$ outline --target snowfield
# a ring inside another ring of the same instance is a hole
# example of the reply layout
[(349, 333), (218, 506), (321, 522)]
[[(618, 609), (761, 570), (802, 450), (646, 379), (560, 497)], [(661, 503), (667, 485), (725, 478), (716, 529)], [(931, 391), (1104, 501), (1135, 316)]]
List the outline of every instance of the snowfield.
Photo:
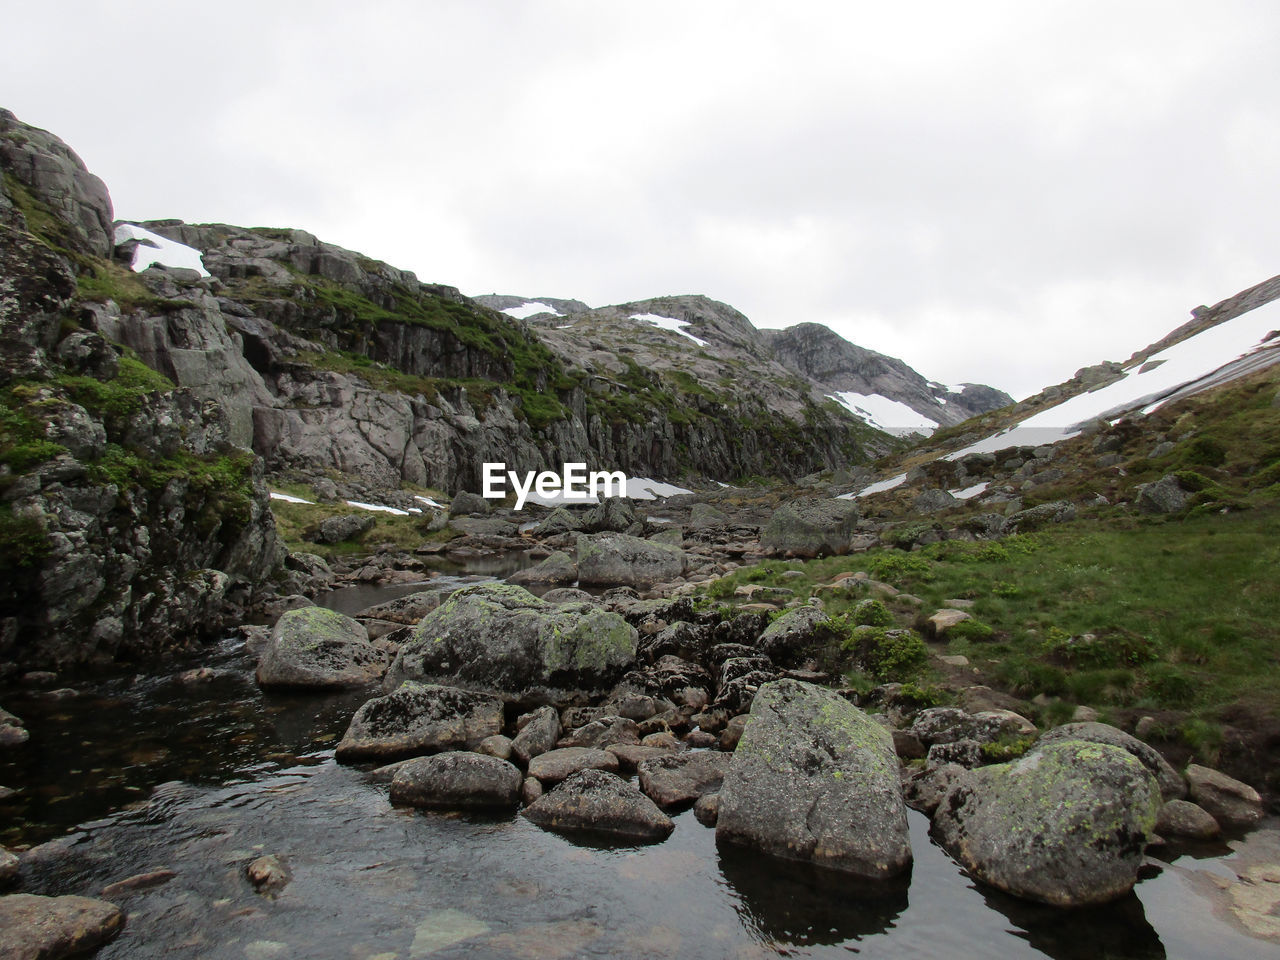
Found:
[(630, 319), (651, 324), (658, 327), (681, 335), (691, 340), (700, 346), (706, 346), (708, 341), (695, 336), (687, 332), (684, 328), (689, 326), (689, 322), (652, 314), (632, 314)]
[(189, 246), (170, 240), (134, 224), (123, 223), (115, 228), (114, 242), (118, 245), (130, 240), (140, 241), (135, 250), (131, 267), (136, 272), (140, 272), (155, 264), (167, 267), (193, 269), (206, 278), (211, 274), (204, 268), (201, 252)]
[(563, 316), (558, 311), (549, 305), (538, 301), (530, 301), (516, 307), (505, 308), (501, 312), (517, 319), (526, 319), (537, 314), (550, 314), (554, 316)]
[(938, 422), (922, 415), (907, 405), (878, 394), (866, 395), (851, 391), (847, 391), (828, 396), (877, 429), (896, 435), (911, 433), (930, 433), (938, 427)]

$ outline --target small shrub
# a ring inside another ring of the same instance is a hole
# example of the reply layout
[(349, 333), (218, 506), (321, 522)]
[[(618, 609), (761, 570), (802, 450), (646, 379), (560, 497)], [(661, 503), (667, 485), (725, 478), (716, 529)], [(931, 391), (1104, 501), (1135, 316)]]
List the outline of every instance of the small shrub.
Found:
[(912, 630), (888, 630), (881, 628), (864, 626), (857, 627), (844, 643), (844, 648), (851, 651), (863, 670), (882, 682), (903, 682), (916, 676), (927, 662), (928, 651), (921, 637)]
[(894, 552), (881, 554), (872, 558), (869, 565), (872, 576), (879, 580), (895, 583), (918, 580), (927, 580), (931, 578), (933, 563), (925, 557), (914, 554)]
[(991, 640), (994, 635), (994, 629), (987, 624), (974, 618), (961, 621), (948, 629), (946, 635), (948, 639), (975, 642), (981, 642)]
[(991, 763), (1002, 763), (1022, 756), (1030, 749), (1034, 742), (1034, 738), (1026, 737), (1012, 737), (1005, 735), (995, 741), (981, 744), (981, 753), (986, 760)]
[(1190, 705), (1194, 700), (1199, 686), (1197, 681), (1174, 666), (1165, 664), (1155, 664), (1146, 671), (1146, 689), (1150, 698), (1160, 705), (1177, 707)]
[(884, 627), (892, 625), (894, 621), (893, 616), (880, 600), (873, 599), (864, 599), (857, 604), (852, 612), (854, 624), (878, 627)]

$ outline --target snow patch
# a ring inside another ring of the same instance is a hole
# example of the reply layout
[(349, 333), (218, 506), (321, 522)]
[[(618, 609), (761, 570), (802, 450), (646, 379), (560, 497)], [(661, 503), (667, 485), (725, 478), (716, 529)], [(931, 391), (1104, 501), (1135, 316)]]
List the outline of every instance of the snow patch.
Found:
[(314, 501), (308, 500), (282, 493), (271, 491), (269, 495), (272, 500), (296, 504), (314, 504)]
[(852, 499), (894, 489), (903, 484), (906, 479), (906, 473), (874, 483), (860, 490), (841, 495), (837, 499)]
[(563, 316), (555, 308), (545, 303), (537, 301), (528, 301), (521, 305), (504, 309), (500, 311), (516, 319), (526, 319), (537, 314), (550, 314), (554, 316)]
[(691, 340), (700, 346), (706, 346), (708, 341), (695, 336), (689, 333), (683, 328), (689, 326), (689, 322), (653, 314), (632, 314), (630, 319), (648, 323), (658, 327), (681, 335)]
[[(692, 493), (692, 491), (672, 484), (643, 477), (628, 477), (626, 484), (625, 496), (635, 500), (655, 500), (673, 496)], [(599, 498), (594, 495), (567, 497), (562, 493), (558, 493), (544, 496), (532, 491), (527, 495), (526, 501), (546, 506), (581, 503), (591, 505), (599, 503)]]
[(1154, 411), (1178, 390), (1208, 377), (1220, 368), (1262, 349), (1275, 348), (1277, 343), (1266, 344), (1265, 338), (1280, 326), (1280, 301), (1274, 301), (1254, 310), (1205, 330), (1148, 358), (1146, 362), (1126, 371), (1121, 379), (1092, 391), (1077, 395), (1024, 420), (1006, 431), (986, 438), (947, 456), (947, 460), (955, 460), (974, 452), (993, 452), (1015, 446), (1055, 443), (1079, 434), (1084, 424), (1097, 419), (1112, 421), (1138, 408), (1145, 414)]
[(349, 506), (359, 509), (375, 512), (383, 512), (398, 516), (406, 516), (413, 512), (422, 512), (416, 509), (412, 511), (396, 508), (384, 505), (372, 504), (356, 501), (346, 500), (345, 503)]
[(958, 490), (954, 490), (948, 491), (952, 497), (962, 500), (967, 500), (977, 496), (984, 492), (989, 485), (989, 481), (984, 481), (977, 484)]
[(421, 502), (427, 506), (439, 509), (444, 509), (443, 505), (437, 502), (432, 498), (419, 495), (415, 495), (414, 499)]
[(850, 390), (829, 396), (872, 426), (885, 432), (897, 435), (912, 433), (930, 433), (938, 427), (938, 422), (919, 413), (907, 405), (878, 394), (864, 395)]
[(201, 251), (161, 236), (134, 224), (123, 223), (116, 227), (114, 234), (114, 244), (119, 245), (130, 240), (140, 240), (135, 249), (131, 266), (135, 272), (140, 272), (155, 264), (173, 268), (193, 269), (205, 277), (211, 276), (203, 264)]

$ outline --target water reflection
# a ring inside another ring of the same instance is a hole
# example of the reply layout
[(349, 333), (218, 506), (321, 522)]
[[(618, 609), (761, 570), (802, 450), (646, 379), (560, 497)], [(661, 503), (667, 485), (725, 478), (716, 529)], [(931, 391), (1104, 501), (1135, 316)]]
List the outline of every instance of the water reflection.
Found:
[(1133, 893), (1106, 905), (1066, 910), (1022, 901), (986, 887), (983, 892), (986, 905), (1007, 917), (1017, 929), (1015, 935), (1024, 939), (1044, 955), (1055, 960), (1096, 960), (1103, 957), (1112, 960), (1163, 960), (1167, 954), (1161, 939), (1147, 920), (1142, 902)]

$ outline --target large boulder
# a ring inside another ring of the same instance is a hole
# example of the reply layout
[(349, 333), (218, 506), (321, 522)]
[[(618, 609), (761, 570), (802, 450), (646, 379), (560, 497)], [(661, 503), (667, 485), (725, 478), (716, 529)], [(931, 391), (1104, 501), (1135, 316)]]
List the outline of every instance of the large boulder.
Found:
[(1233, 828), (1246, 828), (1254, 825), (1263, 817), (1264, 811), (1260, 795), (1254, 788), (1219, 771), (1196, 764), (1189, 764), (1186, 770), (1191, 799), (1205, 810), (1221, 825)]
[(848, 552), (859, 517), (858, 507), (851, 500), (831, 499), (803, 499), (784, 504), (776, 509), (761, 532), (761, 546), (776, 554), (809, 558), (829, 554), (840, 554)]
[(1100, 722), (1093, 721), (1069, 723), (1047, 731), (1040, 739), (1039, 744), (1043, 745), (1068, 740), (1077, 740), (1108, 744), (1122, 749), (1136, 757), (1155, 778), (1164, 800), (1183, 799), (1187, 793), (1187, 786), (1182, 776), (1151, 746), (1117, 728)]
[(561, 551), (556, 551), (534, 566), (515, 572), (507, 578), (508, 583), (520, 585), (531, 584), (562, 585), (574, 583), (578, 577), (577, 566), (569, 555)]
[(406, 679), (431, 680), (493, 693), (513, 701), (548, 702), (578, 691), (603, 695), (635, 659), (638, 633), (619, 616), (587, 604), (551, 605), (515, 585), (490, 583), (461, 588), (420, 622), (400, 650), (387, 675), (388, 689)]
[(796, 680), (784, 679), (761, 686), (721, 787), (716, 839), (746, 845), (783, 858), (806, 861), (866, 878), (881, 879), (898, 875), (908, 868), (912, 859), (905, 806), (899, 786), (898, 765), (889, 732), (835, 692)]
[(601, 833), (636, 841), (655, 841), (664, 839), (674, 830), (674, 824), (654, 803), (634, 786), (614, 774), (602, 770), (591, 769), (578, 772), (538, 799), (523, 811), (523, 815), (533, 822), (547, 829)]
[(774, 663), (787, 667), (795, 666), (804, 659), (820, 638), (818, 625), (827, 620), (829, 616), (818, 606), (804, 606), (788, 611), (768, 626), (759, 638), (759, 647)]
[(260, 686), (318, 689), (339, 689), (355, 687), (378, 681), (386, 670), (387, 654), (371, 643), (365, 627), (348, 617), (329, 609), (311, 606), (288, 611), (279, 618), (259, 661), (256, 677)]
[(958, 777), (935, 811), (932, 830), (944, 847), (975, 877), (1015, 896), (1065, 908), (1102, 903), (1126, 894), (1133, 886), (1162, 803), (1156, 779), (1136, 757), (1121, 748), (1103, 743), (1069, 740), (1038, 747), (1015, 762), (971, 769)]
[(123, 911), (113, 903), (77, 896), (52, 897), (21, 894), (0, 897), (0, 956), (10, 960), (43, 960), (82, 955), (97, 949), (114, 938), (122, 929), (125, 919)]
[(528, 775), (547, 786), (556, 784), (581, 771), (591, 769), (615, 772), (619, 769), (619, 760), (614, 754), (602, 749), (585, 747), (568, 747), (550, 750), (532, 758), (528, 765)]
[(494, 696), (444, 686), (407, 681), (391, 693), (369, 700), (357, 710), (336, 750), (337, 760), (347, 762), (370, 760), (389, 761), (409, 756), (476, 747), (483, 739), (501, 732), (504, 718), (503, 702)]
[(732, 755), (716, 751), (700, 750), (651, 757), (640, 761), (637, 767), (640, 789), (661, 807), (676, 807), (694, 803), (704, 794), (718, 791), (729, 766)]
[(407, 761), (396, 770), (390, 786), (390, 798), (393, 803), (429, 808), (462, 809), (504, 807), (514, 807), (519, 802), (523, 776), (515, 766), (503, 759), (472, 752), (451, 751), (424, 757), (418, 757)]
[(588, 511), (582, 519), (579, 529), (586, 533), (609, 532), (624, 532), (637, 522), (634, 504), (629, 498), (619, 497), (606, 497)]
[(1142, 485), (1135, 504), (1141, 513), (1163, 515), (1178, 513), (1185, 508), (1192, 495), (1182, 487), (1176, 474), (1169, 474), (1155, 482)]
[(337, 544), (366, 533), (374, 527), (376, 522), (375, 518), (368, 513), (348, 514), (325, 518), (313, 527), (307, 529), (303, 534), (303, 538), (310, 542), (322, 544)]
[(622, 534), (603, 534), (594, 536), (579, 536), (577, 540), (578, 578), (582, 585), (625, 585), (635, 587), (644, 587), (678, 578), (683, 573), (685, 561), (684, 551), (676, 546), (658, 543)]

